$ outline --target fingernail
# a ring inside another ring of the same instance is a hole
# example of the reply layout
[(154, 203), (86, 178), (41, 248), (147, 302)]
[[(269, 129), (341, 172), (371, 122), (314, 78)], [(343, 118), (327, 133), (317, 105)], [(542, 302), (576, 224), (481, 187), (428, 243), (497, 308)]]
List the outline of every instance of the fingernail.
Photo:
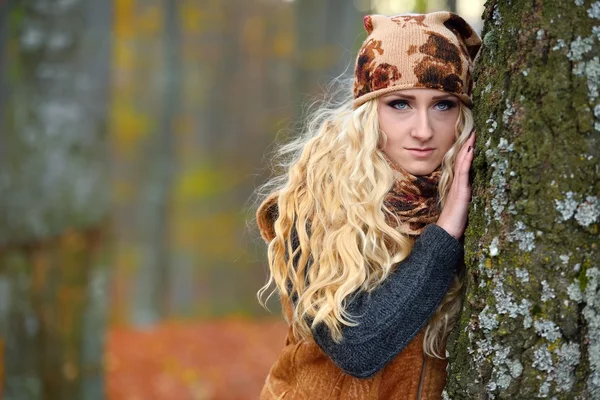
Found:
[(472, 146), (469, 146), (468, 148), (468, 152), (471, 152), (472, 148)]

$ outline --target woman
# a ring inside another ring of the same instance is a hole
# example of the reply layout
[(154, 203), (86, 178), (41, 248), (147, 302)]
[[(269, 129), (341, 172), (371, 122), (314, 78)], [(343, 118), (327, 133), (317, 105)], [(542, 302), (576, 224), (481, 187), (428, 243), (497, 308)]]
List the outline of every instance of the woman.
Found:
[(290, 329), (283, 350), (268, 374), (260, 399), (440, 399), (446, 380), (445, 341), (459, 311), (462, 273), (462, 237), (466, 223), (470, 191), (468, 172), (473, 158), (474, 135), (471, 111), (472, 65), (481, 44), (479, 36), (460, 16), (445, 11), (427, 14), (389, 17), (379, 15), (367, 16), (363, 21), (368, 34), (356, 60), (352, 99), (336, 107), (320, 109), (311, 120), (304, 135), (281, 149), (281, 155), (291, 154), (285, 173), (265, 186), (272, 189), (257, 211), (257, 222), (262, 236), (268, 244), (269, 280), (258, 297), (274, 282)]

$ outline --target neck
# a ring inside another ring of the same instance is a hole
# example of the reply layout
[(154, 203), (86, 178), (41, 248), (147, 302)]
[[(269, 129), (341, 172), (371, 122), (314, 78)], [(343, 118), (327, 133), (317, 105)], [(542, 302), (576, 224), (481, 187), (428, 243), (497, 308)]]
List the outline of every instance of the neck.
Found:
[(441, 174), (441, 164), (434, 170), (430, 173), (425, 175), (414, 175), (409, 172), (398, 164), (397, 162), (393, 160), (385, 153), (383, 153), (385, 159), (388, 164), (392, 169), (396, 178), (403, 177), (407, 178), (413, 181), (420, 179), (425, 179), (433, 177)]

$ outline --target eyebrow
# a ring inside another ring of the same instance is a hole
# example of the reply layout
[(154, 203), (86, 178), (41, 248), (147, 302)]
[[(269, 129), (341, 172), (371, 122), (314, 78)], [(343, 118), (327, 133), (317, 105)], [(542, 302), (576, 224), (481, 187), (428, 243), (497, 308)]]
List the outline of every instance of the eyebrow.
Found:
[[(389, 97), (395, 97), (407, 99), (411, 100), (415, 100), (416, 99), (415, 96), (408, 95), (402, 94), (391, 94), (393, 95), (389, 95)], [(446, 99), (455, 97), (453, 95), (447, 94), (449, 95), (445, 95), (435, 96), (431, 98), (433, 100)]]

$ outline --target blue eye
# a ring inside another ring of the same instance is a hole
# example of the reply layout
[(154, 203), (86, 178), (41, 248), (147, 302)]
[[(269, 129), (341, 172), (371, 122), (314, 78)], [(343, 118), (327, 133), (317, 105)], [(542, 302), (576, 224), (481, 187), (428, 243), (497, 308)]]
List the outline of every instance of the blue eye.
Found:
[(405, 105), (407, 106), (409, 104), (404, 100), (395, 100), (391, 102), (388, 105), (399, 110), (403, 110), (407, 108), (407, 107), (398, 107), (398, 105)]
[(443, 100), (436, 104), (436, 106), (443, 106), (437, 108), (441, 111), (447, 111), (454, 107), (455, 106), (454, 102), (446, 100)]
[[(447, 111), (451, 109), (457, 105), (454, 102), (449, 100), (443, 100), (437, 103), (436, 102), (435, 107), (440, 111)], [(398, 110), (405, 110), (410, 107), (407, 101), (401, 99), (397, 99), (388, 103), (389, 106)]]

